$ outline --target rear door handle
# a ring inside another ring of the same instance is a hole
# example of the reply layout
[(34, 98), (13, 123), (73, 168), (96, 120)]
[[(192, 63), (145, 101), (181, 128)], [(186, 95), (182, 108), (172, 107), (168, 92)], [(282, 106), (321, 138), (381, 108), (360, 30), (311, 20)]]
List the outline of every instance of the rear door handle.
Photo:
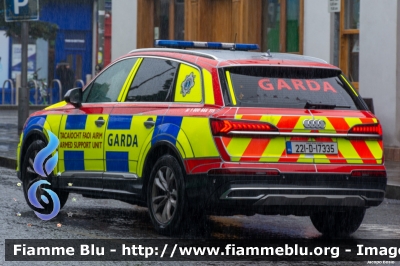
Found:
[(95, 122), (95, 123), (97, 127), (102, 127), (105, 123), (105, 119), (104, 121), (103, 117), (99, 117)]
[(154, 128), (155, 122), (152, 118), (149, 118), (148, 120), (144, 122), (144, 126), (148, 129), (152, 128), (153, 126)]

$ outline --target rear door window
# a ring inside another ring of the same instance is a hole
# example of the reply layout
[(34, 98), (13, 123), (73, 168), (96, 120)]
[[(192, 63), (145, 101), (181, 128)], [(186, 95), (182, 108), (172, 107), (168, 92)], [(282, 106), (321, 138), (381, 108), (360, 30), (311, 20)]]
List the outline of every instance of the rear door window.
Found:
[(171, 91), (175, 82), (176, 73), (178, 72), (179, 63), (169, 60), (154, 58), (144, 58), (137, 73), (136, 74), (132, 83), (125, 101), (134, 102), (167, 102), (171, 101)]
[(233, 105), (252, 107), (257, 106), (263, 107), (284, 108), (302, 108), (325, 109), (345, 109), (349, 110), (364, 109), (359, 102), (358, 97), (346, 83), (339, 70), (280, 67), (250, 67), (235, 67), (225, 69), (226, 80), (231, 94)]

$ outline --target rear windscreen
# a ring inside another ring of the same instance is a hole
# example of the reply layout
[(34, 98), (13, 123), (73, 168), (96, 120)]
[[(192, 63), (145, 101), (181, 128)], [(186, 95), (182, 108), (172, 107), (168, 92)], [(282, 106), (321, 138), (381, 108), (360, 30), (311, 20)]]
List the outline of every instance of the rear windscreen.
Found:
[(358, 99), (352, 90), (346, 83), (338, 70), (310, 68), (271, 67), (238, 67), (226, 68), (224, 72), (228, 87), (233, 94), (235, 99), (231, 99), (239, 106), (250, 107), (258, 106), (263, 107), (286, 108), (302, 108), (325, 109), (359, 109), (360, 104)]

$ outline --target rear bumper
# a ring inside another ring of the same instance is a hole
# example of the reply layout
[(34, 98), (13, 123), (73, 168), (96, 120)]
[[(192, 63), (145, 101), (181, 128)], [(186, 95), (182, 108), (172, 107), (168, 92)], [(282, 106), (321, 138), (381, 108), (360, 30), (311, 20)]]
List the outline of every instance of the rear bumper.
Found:
[(212, 214), (251, 214), (255, 213), (268, 214), (284, 214), (307, 215), (320, 209), (332, 208), (339, 209), (355, 207), (365, 208), (379, 205), (384, 199), (386, 188), (387, 178), (366, 176), (354, 178), (347, 174), (302, 173), (286, 174), (281, 174), (277, 176), (243, 175), (189, 175), (186, 179), (188, 200), (196, 205), (206, 206), (207, 211)]

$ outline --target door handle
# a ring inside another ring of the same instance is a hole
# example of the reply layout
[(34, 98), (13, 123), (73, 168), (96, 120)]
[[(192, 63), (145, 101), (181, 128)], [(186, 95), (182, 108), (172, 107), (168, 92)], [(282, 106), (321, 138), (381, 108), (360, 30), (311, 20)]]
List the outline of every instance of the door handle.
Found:
[(155, 125), (155, 121), (151, 118), (148, 119), (148, 120), (144, 122), (144, 126), (148, 129), (149, 129)]
[(95, 123), (97, 127), (102, 127), (105, 123), (105, 119), (104, 121), (103, 117), (99, 117), (95, 122)]

